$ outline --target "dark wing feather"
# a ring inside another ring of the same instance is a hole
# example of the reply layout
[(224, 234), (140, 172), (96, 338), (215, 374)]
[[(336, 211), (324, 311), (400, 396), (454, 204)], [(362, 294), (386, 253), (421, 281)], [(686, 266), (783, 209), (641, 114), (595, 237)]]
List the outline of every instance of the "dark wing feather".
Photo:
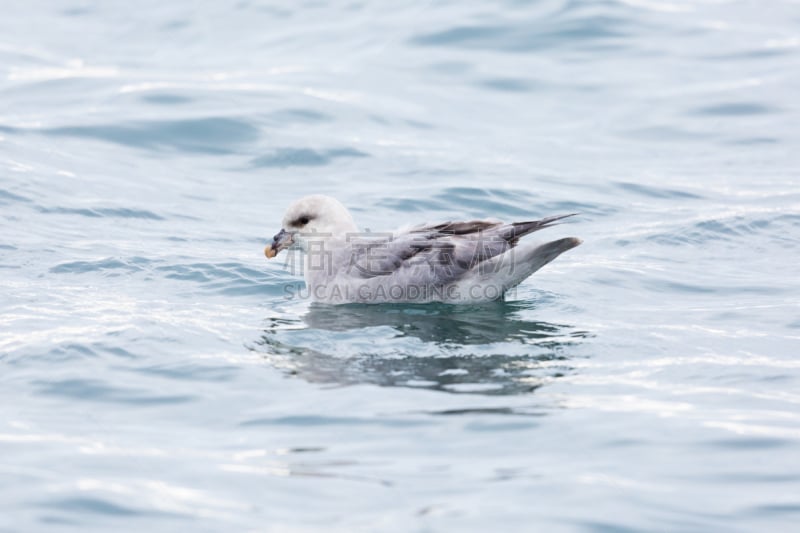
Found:
[(538, 220), (506, 224), (494, 221), (447, 222), (434, 225), (417, 226), (405, 233), (352, 243), (350, 273), (362, 278), (368, 278), (413, 272), (413, 279), (420, 283), (447, 283), (457, 279), (480, 263), (507, 251), (516, 245), (520, 237), (551, 225), (555, 222), (572, 215), (562, 215)]
[(574, 216), (578, 213), (572, 213), (565, 215), (560, 215), (548, 217), (540, 220), (521, 222), (515, 222), (510, 225), (514, 227), (517, 237), (518, 237), (549, 227), (558, 221), (570, 217)]
[(502, 224), (499, 222), (492, 221), (472, 220), (474, 221), (456, 222), (452, 221), (430, 226), (419, 226), (409, 231), (412, 233), (427, 233), (431, 235), (439, 234), (454, 235), (462, 235), (471, 234), (487, 230)]

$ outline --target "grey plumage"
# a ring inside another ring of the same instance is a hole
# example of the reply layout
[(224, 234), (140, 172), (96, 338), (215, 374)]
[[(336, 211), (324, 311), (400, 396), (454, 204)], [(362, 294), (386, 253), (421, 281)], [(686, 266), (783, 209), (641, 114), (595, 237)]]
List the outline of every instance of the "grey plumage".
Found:
[[(442, 284), (454, 282), (476, 267), (490, 267), (495, 271), (498, 265), (485, 262), (516, 247), (521, 237), (550, 226), (557, 221), (575, 215), (569, 214), (531, 221), (507, 223), (497, 221), (477, 220), (462, 222), (448, 222), (432, 225), (419, 225), (406, 231), (376, 238), (354, 239), (350, 250), (352, 271), (353, 275), (366, 279), (381, 276), (389, 277), (398, 275), (408, 270), (414, 270), (416, 282)], [(564, 251), (572, 247), (563, 242)]]
[(332, 198), (318, 196), (301, 199), (287, 211), (283, 232), (289, 232), (292, 221), (304, 219), (309, 221), (301, 231), (293, 230), (294, 238), (306, 252), (305, 275), (309, 293), (313, 299), (333, 303), (363, 302), (368, 303), (441, 301), (455, 303), (467, 303), (500, 299), (504, 293), (564, 252), (580, 244), (580, 239), (569, 237), (541, 244), (521, 239), (532, 233), (549, 227), (573, 214), (548, 217), (538, 220), (508, 223), (492, 220), (478, 220), (419, 225), (389, 233), (358, 233), (349, 214), (343, 206)]

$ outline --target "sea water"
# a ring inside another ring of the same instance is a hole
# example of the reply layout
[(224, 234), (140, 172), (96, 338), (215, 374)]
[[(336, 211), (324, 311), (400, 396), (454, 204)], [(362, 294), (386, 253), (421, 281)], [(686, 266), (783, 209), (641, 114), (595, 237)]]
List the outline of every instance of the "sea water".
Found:
[[(0, 531), (27, 531), (791, 531), (800, 518), (800, 3), (788, 0), (612, 0), (333, 2), (109, 2), (5, 1), (0, 19)], [(535, 238), (579, 237), (585, 241), (521, 284), (504, 302), (473, 306), (424, 305), (322, 306), (308, 302), (285, 254), (268, 263), (262, 254), (291, 200), (314, 192), (338, 197), (364, 230), (382, 231), (406, 224), (492, 217), (510, 221), (580, 213)]]

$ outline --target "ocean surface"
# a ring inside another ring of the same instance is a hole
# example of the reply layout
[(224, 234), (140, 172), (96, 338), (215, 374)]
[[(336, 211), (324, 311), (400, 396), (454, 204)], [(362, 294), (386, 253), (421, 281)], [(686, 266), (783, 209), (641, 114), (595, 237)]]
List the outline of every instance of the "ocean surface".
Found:
[[(797, 531), (800, 515), (800, 3), (794, 0), (617, 0), (331, 2), (10, 0), (0, 16), (0, 532), (60, 531), (469, 532)], [(335, 196), (351, 209), (358, 224), (375, 232), (413, 223), (491, 217), (512, 221), (577, 212), (568, 222), (537, 234), (542, 238), (580, 237), (584, 242), (521, 284), (504, 302), (475, 306), (397, 305), (325, 307), (297, 296), (302, 285), (283, 256), (268, 262), (262, 254), (290, 201), (313, 192)]]

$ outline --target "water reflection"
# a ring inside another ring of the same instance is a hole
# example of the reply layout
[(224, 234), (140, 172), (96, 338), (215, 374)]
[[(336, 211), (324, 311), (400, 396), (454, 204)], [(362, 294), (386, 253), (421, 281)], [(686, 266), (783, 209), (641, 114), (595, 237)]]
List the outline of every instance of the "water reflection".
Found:
[(533, 321), (524, 318), (525, 313), (532, 310), (531, 304), (520, 302), (496, 302), (491, 304), (475, 306), (425, 305), (349, 305), (335, 306), (312, 304), (303, 316), (289, 317), (285, 314), (267, 318), (264, 332), (251, 348), (260, 353), (272, 364), (288, 373), (312, 382), (343, 385), (362, 384), (424, 388), (449, 392), (500, 395), (529, 393), (548, 382), (572, 371), (569, 361), (569, 348), (577, 346), (588, 333), (567, 325)]

